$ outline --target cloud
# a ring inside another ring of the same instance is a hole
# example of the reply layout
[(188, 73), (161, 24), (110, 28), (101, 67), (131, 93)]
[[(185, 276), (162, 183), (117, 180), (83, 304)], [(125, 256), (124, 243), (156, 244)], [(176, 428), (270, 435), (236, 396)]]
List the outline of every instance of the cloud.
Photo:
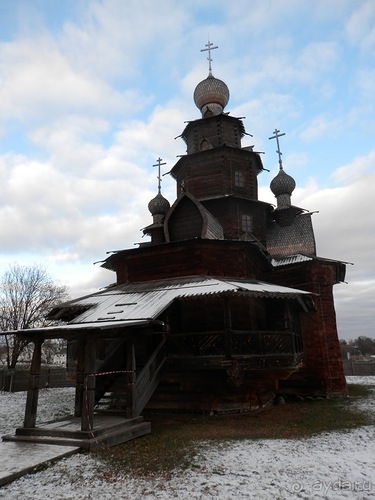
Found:
[(338, 122), (337, 119), (330, 119), (322, 115), (313, 118), (311, 122), (307, 124), (305, 129), (301, 131), (300, 136), (302, 140), (307, 141), (311, 141), (315, 140), (320, 137), (323, 136), (329, 131), (331, 132), (334, 131)]
[(341, 284), (335, 286), (336, 309), (340, 336), (344, 338), (355, 338), (360, 335), (375, 336), (375, 324), (373, 312), (375, 308), (375, 275), (373, 263), (373, 248), (375, 248), (375, 222), (372, 214), (373, 200), (373, 187), (375, 183), (375, 172), (366, 172), (353, 178), (349, 178), (343, 173), (355, 169), (356, 164), (363, 163), (359, 160), (355, 160), (352, 165), (339, 170), (336, 177), (346, 183), (340, 187), (321, 190), (316, 186), (310, 194), (305, 193), (302, 200), (295, 200), (305, 207), (319, 210), (319, 214), (313, 216), (318, 254), (320, 256), (350, 262), (355, 265), (347, 265), (347, 277), (348, 285)]
[(24, 39), (0, 45), (0, 55), (3, 69), (0, 75), (0, 114), (3, 119), (17, 119), (23, 121), (38, 119), (38, 121), (64, 113), (67, 109), (73, 112), (92, 110), (103, 110), (103, 106), (113, 110), (117, 107), (124, 108), (123, 97), (103, 82), (91, 78), (82, 71), (75, 71), (70, 64), (68, 59), (59, 51), (53, 40), (46, 38)]
[(361, 4), (352, 13), (346, 24), (346, 31), (350, 41), (354, 44), (358, 44), (361, 48), (373, 50), (375, 46), (375, 3), (371, 0), (361, 1)]
[(333, 172), (332, 176), (336, 183), (349, 184), (353, 182), (363, 182), (366, 178), (369, 171), (375, 171), (375, 151), (371, 151), (368, 155), (359, 157), (349, 164), (343, 166), (338, 168)]
[[(348, 284), (337, 287), (339, 315), (344, 311), (349, 329), (350, 315), (360, 323), (361, 312), (372, 305), (366, 297), (372, 290), (372, 256), (374, 225), (371, 217), (373, 172), (373, 70), (368, 57), (363, 57), (373, 46), (373, 2), (362, 1), (357, 6), (350, 0), (315, 0), (313, 10), (309, 2), (299, 0), (253, 1), (250, 8), (246, 0), (229, 4), (223, 0), (191, 1), (188, 5), (174, 0), (152, 2), (147, 0), (75, 2), (72, 10), (47, 10), (44, 0), (36, 8), (29, 3), (21, 22), (0, 39), (0, 178), (2, 189), (0, 216), (2, 249), (0, 267), (10, 261), (47, 262), (55, 275), (70, 283), (75, 296), (111, 282), (113, 275), (90, 264), (105, 257), (106, 251), (132, 247), (142, 236), (140, 229), (152, 221), (146, 205), (156, 195), (156, 170), (152, 166), (160, 155), (169, 171), (186, 148), (179, 136), (187, 121), (200, 117), (191, 97), (196, 84), (207, 75), (206, 54), (200, 54), (209, 30), (213, 42), (221, 47), (214, 55), (214, 75), (228, 83), (232, 96), (227, 110), (234, 116), (246, 116), (245, 125), (254, 138), (244, 136), (243, 145), (255, 144), (255, 150), (265, 151), (264, 166), (273, 171), (260, 175), (260, 199), (276, 203), (268, 185), (277, 168), (276, 146), (268, 139), (275, 127), (286, 133), (282, 146), (285, 169), (297, 179), (293, 202), (310, 210), (320, 210), (314, 217), (319, 255), (355, 262), (348, 270)], [(163, 176), (162, 192), (172, 203), (176, 195), (176, 185), (169, 176)], [(350, 313), (344, 307), (350, 303)]]
[[(37, 128), (31, 135), (33, 142), (44, 148), (49, 157), (43, 161), (36, 161), (20, 155), (7, 154), (0, 158), (0, 168), (3, 191), (0, 219), (3, 242), (2, 250), (21, 256), (26, 243), (29, 252), (51, 253), (56, 262), (78, 262), (85, 259), (98, 260), (107, 250), (132, 246), (134, 241), (140, 241), (141, 235), (140, 230), (152, 221), (146, 205), (157, 192), (156, 170), (152, 166), (160, 154), (167, 163), (166, 170), (170, 170), (176, 161), (177, 153), (184, 153), (185, 146), (180, 138), (177, 142), (172, 138), (183, 130), (183, 114), (176, 104), (172, 103), (165, 107), (157, 107), (146, 122), (130, 120), (107, 137), (109, 145), (100, 144), (101, 133), (107, 133), (107, 124), (103, 121), (77, 116), (68, 116), (48, 127)], [(163, 193), (172, 200), (175, 196), (175, 184), (168, 176), (163, 178)]]

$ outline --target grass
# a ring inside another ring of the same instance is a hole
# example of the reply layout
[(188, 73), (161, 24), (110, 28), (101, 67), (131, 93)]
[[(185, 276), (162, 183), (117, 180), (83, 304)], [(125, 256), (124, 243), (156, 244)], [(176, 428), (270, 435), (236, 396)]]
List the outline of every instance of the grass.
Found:
[(194, 457), (199, 449), (202, 441), (224, 443), (229, 440), (250, 439), (304, 438), (323, 432), (348, 429), (373, 424), (375, 419), (357, 409), (355, 403), (359, 398), (367, 398), (371, 393), (371, 389), (358, 385), (349, 385), (349, 398), (326, 399), (311, 401), (295, 401), (283, 405), (270, 407), (253, 413), (227, 414), (213, 416), (190, 414), (167, 414), (150, 416), (147, 420), (152, 422), (152, 434), (116, 447), (99, 451), (97, 455), (108, 464), (108, 471), (103, 473), (108, 480), (118, 472), (143, 477), (156, 475), (168, 478), (175, 468), (183, 469), (194, 466)]

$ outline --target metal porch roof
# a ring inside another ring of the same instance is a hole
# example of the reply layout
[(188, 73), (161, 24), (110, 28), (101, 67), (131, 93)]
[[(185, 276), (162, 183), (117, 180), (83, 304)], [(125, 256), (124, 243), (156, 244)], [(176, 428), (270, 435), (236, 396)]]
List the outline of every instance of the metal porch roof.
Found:
[(197, 277), (189, 278), (188, 277), (158, 281), (133, 283), (110, 288), (98, 293), (68, 302), (55, 309), (56, 315), (70, 308), (78, 308), (84, 311), (70, 321), (69, 325), (88, 324), (96, 324), (128, 321), (155, 320), (175, 299), (218, 294), (227, 294), (244, 293), (261, 297), (288, 298), (299, 299), (312, 295), (308, 292), (258, 281), (240, 280), (225, 278), (217, 278)]
[[(55, 335), (60, 333), (69, 336), (69, 333), (86, 330), (108, 330), (116, 328), (135, 327), (145, 326), (151, 322), (147, 320), (139, 320), (135, 321), (129, 320), (124, 320), (120, 321), (108, 321), (100, 323), (96, 322), (76, 323), (75, 324), (71, 323), (45, 327), (19, 330), (16, 333), (22, 334), (27, 336), (27, 335), (35, 333), (42, 333), (47, 337), (55, 338)], [(6, 333), (14, 333), (16, 332), (3, 332)]]

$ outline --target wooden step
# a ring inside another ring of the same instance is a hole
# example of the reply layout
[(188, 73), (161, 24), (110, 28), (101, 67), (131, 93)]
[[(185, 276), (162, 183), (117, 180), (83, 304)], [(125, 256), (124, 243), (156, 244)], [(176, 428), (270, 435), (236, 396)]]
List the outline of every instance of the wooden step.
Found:
[(125, 411), (127, 407), (127, 398), (125, 393), (106, 392), (101, 398), (95, 405), (95, 411), (100, 410), (119, 410)]
[(42, 428), (26, 429), (17, 429), (16, 435), (11, 435), (3, 436), (4, 441), (26, 442), (39, 443), (79, 447), (82, 449), (91, 451), (101, 447), (111, 447), (145, 435), (151, 433), (151, 424), (148, 422), (143, 422), (141, 417), (140, 419), (130, 419), (138, 422), (127, 425), (110, 426), (95, 436), (90, 432), (85, 433), (79, 432), (71, 432), (70, 434), (66, 431), (60, 431), (60, 434), (52, 433), (48, 430), (44, 429), (44, 433)]
[(82, 440), (78, 439), (67, 438), (59, 437), (41, 436), (13, 435), (5, 435), (1, 437), (3, 441), (18, 442), (38, 443), (55, 445), (81, 447), (82, 449)]
[(122, 416), (108, 416), (94, 415), (94, 425), (92, 430), (86, 431), (81, 431), (81, 419), (78, 417), (51, 422), (32, 428), (26, 428), (22, 427), (16, 429), (16, 436), (45, 436), (80, 439), (85, 439), (88, 437), (98, 437), (105, 433), (114, 432), (120, 429), (130, 428), (143, 422), (143, 417), (129, 418), (129, 419)]

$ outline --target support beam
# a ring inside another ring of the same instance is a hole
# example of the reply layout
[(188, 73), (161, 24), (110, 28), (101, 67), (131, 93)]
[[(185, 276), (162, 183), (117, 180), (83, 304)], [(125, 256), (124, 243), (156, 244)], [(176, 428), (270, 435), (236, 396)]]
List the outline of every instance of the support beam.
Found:
[(127, 362), (126, 369), (131, 372), (128, 379), (129, 380), (127, 388), (126, 399), (127, 403), (126, 416), (128, 418), (133, 418), (135, 415), (135, 398), (134, 394), (136, 377), (136, 365), (135, 350), (134, 341), (131, 334), (127, 340), (126, 350)]
[(39, 389), (39, 382), (41, 367), (41, 349), (44, 339), (37, 337), (34, 341), (34, 348), (30, 371), (29, 378), (29, 385), (27, 393), (26, 410), (25, 408), (24, 428), (30, 428), (35, 427), (36, 423)]
[(154, 351), (145, 365), (137, 376), (134, 386), (133, 397), (133, 410), (134, 412), (133, 417), (139, 416), (150, 399), (158, 385), (160, 380), (161, 371), (167, 359), (166, 341), (165, 337)]
[(226, 359), (231, 359), (232, 355), (231, 334), (232, 325), (231, 316), (231, 312), (228, 297), (224, 296), (223, 300), (224, 316), (224, 325), (225, 347), (225, 353)]
[(96, 376), (94, 375), (96, 371), (96, 338), (92, 336), (87, 336), (85, 340), (84, 359), (84, 382), (83, 389), (82, 410), (81, 431), (89, 431), (93, 430), (93, 422), (95, 399), (95, 394)]
[(76, 376), (75, 402), (74, 412), (74, 416), (78, 417), (82, 417), (83, 396), (84, 380), (84, 339), (80, 338), (82, 339), (76, 340), (77, 344), (76, 355), (77, 359)]

